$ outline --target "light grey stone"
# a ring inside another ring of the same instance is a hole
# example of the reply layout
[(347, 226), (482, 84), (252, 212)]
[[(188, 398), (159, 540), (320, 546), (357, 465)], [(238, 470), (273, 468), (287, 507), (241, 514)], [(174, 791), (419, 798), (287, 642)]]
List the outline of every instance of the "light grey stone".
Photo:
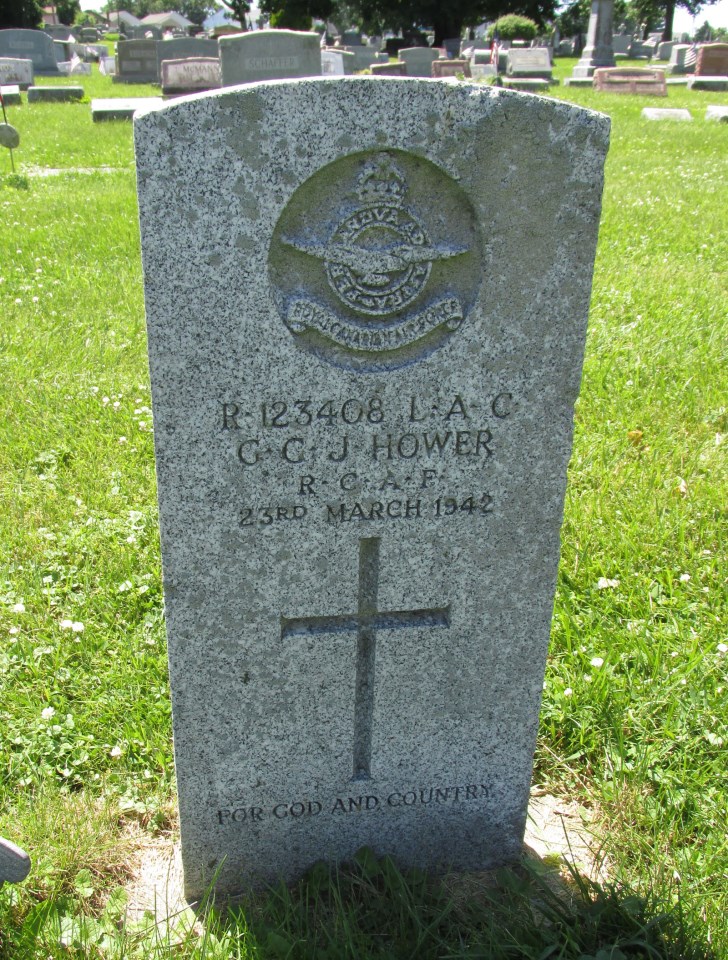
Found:
[(206, 91), (219, 88), (221, 84), (221, 72), (219, 59), (215, 57), (192, 57), (184, 59), (168, 61), (164, 59), (161, 64), (161, 78), (162, 94), (167, 95), (175, 95)]
[(687, 87), (692, 90), (704, 90), (716, 92), (728, 91), (728, 75), (722, 76), (713, 76), (695, 75), (688, 78)]
[(540, 78), (548, 81), (552, 79), (552, 68), (548, 50), (544, 48), (529, 48), (525, 49), (512, 49), (508, 51), (506, 72), (507, 76), (522, 78)]
[(0, 888), (4, 882), (17, 883), (22, 881), (28, 874), (32, 863), (27, 853), (10, 841), (0, 837)]
[(609, 120), (579, 107), (477, 84), (402, 78), (345, 77), (258, 84), (174, 102), (134, 117), (182, 846), (187, 896), (198, 899), (216, 874), (220, 893), (299, 875), (316, 860), (343, 861), (364, 844), (404, 865), (475, 870), (516, 859), (521, 850), (559, 553), (559, 533), (584, 344)]
[(423, 47), (415, 47), (411, 48), (404, 48), (399, 51), (399, 59), (407, 64), (407, 75), (413, 77), (431, 77), (432, 73), (431, 68), (432, 61), (438, 59), (439, 55), (439, 51), (431, 48)]
[(384, 63), (388, 62), (388, 55), (379, 53), (374, 47), (355, 46), (346, 48), (346, 52), (354, 55), (353, 68), (353, 72), (370, 69), (373, 64), (378, 63)]
[(69, 61), (67, 62), (59, 62), (57, 65), (59, 73), (66, 76), (77, 75), (91, 75), (91, 63)]
[(16, 84), (14, 85), (11, 84), (7, 85), (0, 85), (0, 94), (6, 106), (20, 106), (22, 101), (21, 98), (20, 86)]
[(34, 81), (33, 61), (30, 59), (19, 59), (2, 57), (0, 60), (0, 84), (17, 84), (21, 89), (26, 90)]
[(91, 101), (92, 120), (96, 122), (107, 120), (131, 120), (137, 110), (160, 107), (164, 102), (161, 97), (142, 97), (140, 98), (98, 98)]
[(673, 121), (692, 121), (692, 115), (688, 109), (672, 109), (644, 107), (641, 112), (642, 117), (647, 120), (654, 121), (670, 120)]
[(688, 52), (692, 49), (690, 44), (675, 44), (672, 49), (669, 64), (669, 70), (671, 74), (682, 74), (695, 72), (695, 61), (690, 63), (686, 63)]
[(158, 42), (156, 50), (158, 62), (158, 73), (161, 81), (161, 61), (176, 61), (188, 59), (208, 58), (219, 59), (219, 49), (218, 40), (201, 37), (184, 37), (173, 39), (163, 40)]
[(536, 93), (548, 92), (550, 81), (540, 78), (528, 77), (513, 77), (505, 76), (502, 81), (504, 86), (512, 90), (518, 90), (523, 92)]
[(83, 87), (77, 86), (36, 86), (28, 87), (27, 95), (28, 103), (55, 102), (73, 102), (81, 100), (84, 95), (84, 91)]
[(43, 31), (30, 29), (5, 29), (0, 31), (0, 58), (32, 59), (34, 73), (41, 75), (57, 75), (58, 71), (53, 39)]
[(575, 78), (592, 77), (596, 69), (604, 67), (613, 67), (615, 63), (613, 45), (613, 0), (592, 0), (586, 44), (582, 52), (580, 59), (571, 74)]
[(721, 122), (728, 123), (728, 106), (716, 105), (709, 105), (706, 110), (705, 120), (716, 120)]
[(116, 72), (113, 78), (114, 82), (121, 83), (159, 83), (159, 62), (157, 52), (158, 44), (162, 42), (152, 39), (134, 39), (117, 42), (116, 47)]
[(328, 76), (345, 76), (343, 56), (344, 58), (344, 51), (328, 50), (321, 50), (321, 74)]
[(627, 35), (613, 35), (612, 40), (612, 49), (615, 54), (622, 54), (626, 56), (629, 50), (629, 48), (632, 42), (632, 37)]
[(320, 39), (318, 33), (273, 29), (220, 37), (219, 42), (223, 85), (228, 86), (270, 79), (284, 79), (321, 76)]
[(471, 63), (471, 76), (473, 80), (482, 80), (497, 76), (496, 68), (493, 64), (476, 63)]
[(674, 45), (674, 41), (661, 41), (658, 45), (656, 55), (657, 59), (669, 61), (671, 58), (672, 49)]

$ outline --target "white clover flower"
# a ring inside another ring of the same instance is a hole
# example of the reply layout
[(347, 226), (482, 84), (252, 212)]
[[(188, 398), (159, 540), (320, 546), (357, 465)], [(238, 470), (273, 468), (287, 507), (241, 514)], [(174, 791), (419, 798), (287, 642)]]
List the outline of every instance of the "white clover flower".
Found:
[(42, 719), (47, 720), (52, 718), (55, 714), (55, 709), (51, 706), (45, 708), (41, 711), (41, 715)]
[(27, 610), (23, 602), (19, 602), (14, 605), (12, 609), (14, 613), (23, 613)]
[(679, 578), (680, 582), (688, 582), (692, 579), (689, 573), (682, 573)]
[(597, 588), (601, 590), (619, 587), (620, 581), (617, 579), (609, 579), (604, 577), (600, 577), (597, 583)]
[(62, 619), (59, 624), (60, 628), (64, 630), (71, 629), (73, 625), (72, 621), (68, 619)]
[(725, 654), (728, 650), (728, 645), (722, 642), (717, 645), (717, 649), (720, 654)]
[(573, 689), (570, 687), (566, 687), (563, 692), (565, 697), (571, 697), (573, 694)]
[(76, 621), (71, 623), (71, 628), (74, 633), (80, 633), (84, 631), (84, 623)]
[(122, 750), (120, 746), (116, 745), (111, 749), (110, 754), (111, 757), (116, 758), (120, 757), (122, 754)]
[(599, 657), (593, 657), (590, 661), (591, 666), (596, 668), (600, 668), (603, 666), (604, 662), (603, 658)]

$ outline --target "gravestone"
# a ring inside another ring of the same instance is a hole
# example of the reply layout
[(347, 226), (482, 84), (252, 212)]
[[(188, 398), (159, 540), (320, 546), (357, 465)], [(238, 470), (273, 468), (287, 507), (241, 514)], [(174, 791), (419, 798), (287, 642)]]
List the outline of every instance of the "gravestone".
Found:
[(35, 73), (41, 75), (57, 75), (58, 71), (53, 39), (43, 31), (30, 29), (5, 29), (0, 31), (0, 58), (25, 59), (31, 59)]
[(0, 889), (4, 882), (15, 883), (21, 882), (28, 874), (32, 863), (27, 853), (10, 841), (0, 837)]
[(76, 102), (81, 100), (84, 96), (84, 89), (80, 86), (36, 86), (28, 87), (27, 96), (28, 103), (45, 103)]
[(223, 85), (228, 86), (263, 80), (319, 76), (321, 72), (320, 39), (318, 33), (272, 29), (222, 37), (219, 41)]
[(496, 68), (492, 63), (471, 63), (471, 78), (474, 80), (485, 80), (489, 78), (498, 76)]
[(725, 106), (721, 105), (711, 105), (707, 107), (705, 118), (707, 120), (714, 120), (719, 122), (728, 123), (728, 105)]
[(431, 65), (432, 75), (433, 78), (462, 77), (471, 78), (470, 63), (468, 60), (461, 60), (453, 59), (449, 60), (443, 59), (433, 60)]
[(142, 97), (138, 98), (98, 98), (91, 101), (92, 122), (98, 122), (112, 120), (131, 120), (136, 111), (147, 108), (162, 106), (164, 102), (161, 97)]
[(157, 52), (157, 46), (160, 41), (145, 39), (133, 39), (135, 40), (119, 41), (116, 46), (116, 70), (113, 80), (120, 83), (159, 83), (159, 70)]
[(20, 86), (16, 84), (12, 85), (4, 85), (0, 84), (0, 95), (5, 106), (18, 106), (22, 103)]
[(716, 92), (723, 92), (728, 90), (728, 75), (718, 76), (703, 76), (693, 75), (688, 78), (687, 85), (690, 90), (704, 90)]
[(421, 47), (414, 47), (410, 48), (401, 48), (399, 55), (400, 59), (407, 65), (407, 74), (412, 77), (432, 77), (431, 67), (433, 60), (438, 59), (439, 55), (438, 51), (431, 48)]
[(0, 84), (17, 84), (21, 89), (26, 90), (34, 81), (33, 61), (30, 59), (19, 59), (2, 57), (0, 60)]
[(395, 83), (355, 77), (254, 85), (174, 102), (134, 118), (183, 862), (187, 897), (198, 899), (215, 876), (220, 893), (298, 876), (316, 860), (343, 861), (365, 844), (407, 867), (482, 869), (518, 858), (523, 836), (559, 553), (559, 532), (585, 336), (609, 119), (582, 108), (478, 85), (403, 78)]
[(593, 82), (594, 89), (603, 92), (623, 94), (636, 94), (658, 96), (667, 96), (666, 80), (664, 70), (634, 67), (598, 69), (594, 72)]
[(221, 84), (220, 60), (216, 58), (208, 58), (198, 57), (171, 61), (163, 60), (161, 64), (161, 86), (163, 95), (182, 95), (220, 88)]
[(688, 121), (692, 121), (692, 116), (688, 109), (677, 109), (647, 108), (642, 108), (641, 115), (644, 119), (652, 121), (660, 121), (664, 120), (679, 121), (683, 122)]
[(615, 63), (614, 52), (612, 46), (613, 0), (592, 0), (586, 43), (580, 57), (579, 61), (572, 71), (572, 77), (578, 79), (594, 76), (595, 69), (613, 67)]
[(386, 63), (373, 63), (370, 69), (373, 76), (391, 76), (402, 77), (407, 76), (407, 65), (402, 61), (390, 61)]
[(327, 76), (345, 76), (343, 57), (343, 52), (332, 50), (321, 50), (321, 74)]
[(692, 49), (691, 45), (685, 44), (675, 44), (672, 49), (668, 68), (671, 75), (683, 75), (689, 73), (693, 73), (695, 69), (695, 60), (687, 61), (689, 51)]
[(627, 56), (632, 41), (632, 37), (627, 35), (619, 34), (617, 35), (613, 35), (612, 40), (612, 48), (614, 55), (619, 54), (625, 56)]
[(159, 41), (156, 50), (158, 62), (158, 74), (161, 82), (161, 64), (163, 60), (176, 61), (187, 59), (208, 58), (219, 59), (219, 47), (217, 39), (185, 37)]
[(381, 54), (375, 49), (371, 47), (358, 46), (353, 46), (346, 49), (346, 52), (354, 57), (352, 73), (371, 68), (374, 63), (387, 63), (389, 59), (388, 54)]
[(710, 77), (728, 77), (728, 43), (712, 43), (699, 47), (697, 55), (697, 62), (695, 68), (695, 76)]
[(508, 51), (507, 60), (506, 75), (521, 78), (538, 78), (552, 81), (552, 68), (548, 50), (544, 48), (529, 48), (527, 49), (512, 49)]
[(664, 61), (670, 61), (673, 47), (676, 44), (672, 41), (661, 41), (658, 45), (656, 55), (657, 59)]

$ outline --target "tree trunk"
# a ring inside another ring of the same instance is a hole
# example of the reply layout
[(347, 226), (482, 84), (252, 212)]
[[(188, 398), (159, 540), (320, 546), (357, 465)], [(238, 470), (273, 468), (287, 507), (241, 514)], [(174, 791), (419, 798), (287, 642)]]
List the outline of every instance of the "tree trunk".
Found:
[(665, 9), (665, 22), (662, 37), (663, 42), (671, 41), (673, 38), (673, 24), (675, 9), (675, 0), (666, 0)]
[(449, 14), (444, 10), (438, 9), (437, 15), (434, 19), (433, 25), (435, 34), (433, 46), (438, 47), (442, 46), (443, 40), (461, 36), (463, 24), (462, 17), (455, 15)]

